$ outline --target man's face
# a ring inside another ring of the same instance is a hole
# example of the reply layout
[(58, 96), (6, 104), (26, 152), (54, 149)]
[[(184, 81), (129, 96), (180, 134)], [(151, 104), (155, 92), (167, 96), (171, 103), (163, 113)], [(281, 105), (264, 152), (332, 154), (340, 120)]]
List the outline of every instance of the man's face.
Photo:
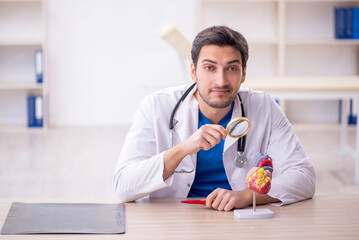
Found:
[(197, 83), (198, 93), (201, 99), (209, 106), (215, 108), (225, 108), (231, 105), (236, 97), (239, 88), (241, 84), (245, 80), (246, 68), (242, 71), (241, 53), (234, 48), (230, 46), (221, 47), (214, 45), (207, 45), (202, 47), (199, 56), (197, 64), (197, 69), (195, 69), (194, 64), (191, 65), (191, 76), (193, 81)]

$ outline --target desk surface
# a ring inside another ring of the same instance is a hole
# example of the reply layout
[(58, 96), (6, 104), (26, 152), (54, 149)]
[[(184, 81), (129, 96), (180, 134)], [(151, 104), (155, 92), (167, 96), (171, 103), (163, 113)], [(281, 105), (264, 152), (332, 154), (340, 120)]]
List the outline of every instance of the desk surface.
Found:
[[(0, 235), (0, 240), (17, 239), (132, 239), (222, 239), (307, 239), (332, 239), (336, 238), (357, 239), (359, 235), (359, 195), (341, 195), (339, 196), (317, 196), (312, 199), (281, 207), (271, 206), (261, 206), (257, 208), (268, 208), (275, 212), (275, 217), (270, 219), (239, 219), (233, 216), (233, 212), (221, 212), (204, 207), (206, 206), (180, 203), (180, 199), (152, 199), (126, 204), (126, 233), (122, 235), (95, 235), (81, 234), (73, 235), (69, 234), (39, 235)], [(2, 227), (12, 201), (33, 202), (60, 202), (40, 199), (0, 199), (0, 226)], [(104, 203), (113, 203), (116, 201), (97, 201)]]

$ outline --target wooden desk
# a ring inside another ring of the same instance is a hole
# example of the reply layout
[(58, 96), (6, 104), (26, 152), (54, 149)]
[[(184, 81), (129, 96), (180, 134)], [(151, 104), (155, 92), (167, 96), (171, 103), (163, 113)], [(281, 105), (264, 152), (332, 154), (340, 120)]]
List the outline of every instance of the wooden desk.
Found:
[[(235, 239), (332, 239), (337, 238), (358, 239), (359, 233), (359, 195), (340, 195), (338, 196), (318, 196), (313, 199), (282, 207), (270, 206), (261, 206), (257, 208), (268, 208), (275, 212), (275, 217), (270, 219), (239, 219), (233, 216), (233, 212), (221, 212), (207, 208), (201, 205), (182, 204), (179, 199), (152, 199), (126, 204), (126, 233), (122, 235), (59, 234), (23, 235), (0, 235), (0, 240), (21, 239), (145, 239), (157, 240), (162, 239)], [(0, 226), (2, 227), (12, 201), (33, 202), (45, 202), (40, 199), (27, 200), (15, 199), (0, 199)], [(116, 201), (102, 201), (101, 202), (113, 203)]]

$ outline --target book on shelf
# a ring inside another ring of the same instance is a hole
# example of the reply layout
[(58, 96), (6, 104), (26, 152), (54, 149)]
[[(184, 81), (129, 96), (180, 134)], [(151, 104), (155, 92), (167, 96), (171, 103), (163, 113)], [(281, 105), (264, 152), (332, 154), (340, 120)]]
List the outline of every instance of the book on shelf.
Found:
[(43, 100), (42, 96), (36, 95), (29, 95), (27, 98), (27, 109), (28, 123), (28, 127), (43, 127)]
[(340, 39), (359, 39), (359, 7), (336, 7), (335, 10), (335, 38)]
[(345, 8), (340, 7), (336, 7), (338, 8), (335, 8), (335, 38), (340, 39), (341, 39), (345, 38), (345, 34), (346, 18), (346, 13)]
[(357, 110), (356, 112), (357, 107), (356, 106), (357, 102), (352, 99), (350, 99), (349, 103), (349, 107), (348, 124), (351, 125), (355, 125), (357, 122)]
[(359, 7), (353, 7), (352, 10), (352, 35), (353, 39), (359, 39)]
[(353, 37), (352, 32), (352, 8), (347, 8), (345, 9), (346, 11), (346, 19), (345, 24), (346, 22), (345, 29), (345, 38), (350, 39)]
[(35, 67), (36, 79), (37, 83), (42, 83), (43, 81), (43, 54), (42, 50), (36, 50), (34, 56), (35, 63)]
[[(358, 116), (357, 110), (357, 106), (358, 102), (356, 100), (350, 99), (347, 103), (347, 108), (349, 111), (347, 118), (343, 120), (346, 121), (348, 125), (356, 125), (357, 123), (357, 114)], [(343, 102), (342, 100), (339, 100), (339, 123), (343, 122), (342, 121)]]

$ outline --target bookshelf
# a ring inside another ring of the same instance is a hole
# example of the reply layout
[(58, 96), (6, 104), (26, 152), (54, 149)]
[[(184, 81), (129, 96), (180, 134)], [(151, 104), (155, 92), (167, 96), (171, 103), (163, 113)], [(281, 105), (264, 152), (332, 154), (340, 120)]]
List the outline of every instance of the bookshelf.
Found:
[[(327, 0), (196, 0), (196, 32), (213, 25), (226, 25), (240, 32), (247, 38), (249, 45), (249, 54), (247, 78), (243, 85), (254, 89), (268, 92), (278, 99), (282, 109), (286, 112), (289, 120), (293, 122), (288, 113), (295, 115), (298, 123), (306, 119), (310, 121), (316, 120), (311, 116), (318, 117), (322, 115), (317, 113), (326, 109), (325, 114), (331, 116), (331, 123), (338, 124), (339, 114), (341, 119), (345, 119), (348, 115), (348, 103), (351, 98), (358, 103), (354, 110), (359, 114), (359, 40), (345, 39), (335, 39), (335, 7), (344, 7), (359, 6), (359, 1)], [(339, 150), (341, 154), (340, 168), (345, 169), (345, 155), (350, 155), (355, 161), (355, 183), (359, 184), (359, 124), (356, 125), (356, 141), (354, 150), (347, 143), (348, 126), (345, 120), (340, 122), (340, 143)], [(311, 107), (319, 102), (324, 102), (323, 109)], [(340, 113), (338, 100), (342, 100), (342, 107)], [(298, 103), (301, 110), (297, 110)], [(327, 106), (331, 106), (330, 110)]]
[[(196, 0), (196, 25), (197, 31), (212, 25), (227, 25), (241, 32), (248, 40), (250, 52), (248, 64), (247, 79), (243, 85), (259, 90), (270, 92), (275, 96), (278, 92), (282, 97), (284, 93), (301, 92), (308, 98), (315, 98), (315, 92), (359, 92), (359, 40), (345, 39), (334, 39), (335, 19), (334, 8), (341, 6), (347, 7), (352, 6), (359, 6), (359, 1), (323, 0)], [(286, 109), (286, 99), (282, 98), (280, 102), (284, 112)]]
[[(334, 8), (338, 6), (354, 6), (359, 5), (359, 1), (309, 0), (215, 0), (196, 0), (197, 31), (212, 25), (225, 24), (241, 32), (248, 40), (250, 51), (250, 55), (248, 63), (247, 80), (244, 85), (261, 90), (269, 90), (273, 92), (284, 91), (288, 87), (294, 91), (297, 89), (310, 91), (313, 83), (319, 91), (322, 84), (324, 92), (327, 84), (332, 85), (336, 83), (337, 91), (359, 91), (358, 85), (359, 79), (358, 70), (358, 50), (359, 40), (343, 39), (334, 39)], [(344, 84), (338, 81), (338, 79), (343, 79)], [(353, 84), (351, 88), (349, 83)]]
[[(29, 131), (40, 132), (48, 129), (48, 80), (46, 76), (46, 62), (44, 61), (44, 66), (43, 83), (37, 83), (36, 78), (34, 56), (36, 50), (42, 50), (43, 54), (43, 59), (46, 60), (47, 44), (46, 20), (47, 18), (47, 0), (0, 0), (0, 100), (0, 131)], [(43, 96), (43, 128), (27, 128), (27, 96), (31, 94)]]

